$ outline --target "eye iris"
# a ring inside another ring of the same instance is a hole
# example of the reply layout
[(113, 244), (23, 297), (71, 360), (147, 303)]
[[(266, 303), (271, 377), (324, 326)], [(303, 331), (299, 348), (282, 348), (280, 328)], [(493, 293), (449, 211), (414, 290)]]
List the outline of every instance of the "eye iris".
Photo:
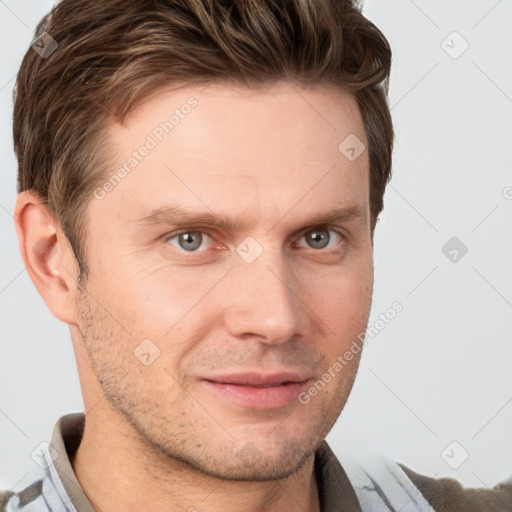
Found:
[(330, 236), (328, 230), (315, 230), (308, 233), (309, 242), (312, 247), (321, 249), (328, 245), (330, 240)]
[(179, 235), (179, 245), (185, 250), (194, 250), (200, 247), (202, 242), (202, 234), (199, 232), (186, 232)]

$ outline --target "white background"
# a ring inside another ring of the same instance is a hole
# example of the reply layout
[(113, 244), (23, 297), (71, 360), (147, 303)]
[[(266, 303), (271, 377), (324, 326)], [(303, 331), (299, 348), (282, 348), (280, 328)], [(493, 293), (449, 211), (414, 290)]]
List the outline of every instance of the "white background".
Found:
[[(370, 325), (397, 300), (405, 309), (367, 344), (354, 390), (341, 417), (327, 438), (337, 455), (368, 445), (428, 476), (452, 476), (468, 486), (492, 486), (512, 472), (512, 342), (512, 199), (512, 147), (512, 1), (366, 0), (363, 11), (388, 37), (395, 55), (389, 96), (396, 133), (393, 177), (385, 196), (385, 208), (375, 234), (375, 291)], [(18, 250), (12, 214), (16, 195), (16, 166), (12, 145), (12, 89), (15, 76), (38, 21), (51, 7), (50, 0), (0, 0), (0, 149), (1, 154), (0, 193), (0, 488), (20, 488), (29, 483), (34, 466), (29, 454), (42, 441), (49, 440), (56, 420), (63, 414), (84, 410), (68, 328), (50, 314), (27, 274)], [(441, 249), (454, 235), (468, 247), (468, 252), (454, 264)], [(457, 469), (452, 469), (440, 454), (454, 441), (447, 458), (453, 466), (467, 451), (470, 457)]]

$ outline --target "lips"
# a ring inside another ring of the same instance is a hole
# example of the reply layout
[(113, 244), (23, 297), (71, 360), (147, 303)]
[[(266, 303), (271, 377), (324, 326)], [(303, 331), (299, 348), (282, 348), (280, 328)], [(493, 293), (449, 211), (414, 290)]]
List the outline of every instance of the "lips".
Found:
[(223, 384), (230, 384), (242, 386), (265, 387), (272, 387), (288, 383), (298, 383), (306, 381), (309, 377), (309, 375), (303, 372), (278, 372), (280, 373), (268, 374), (250, 373), (221, 375), (221, 376), (206, 377), (205, 380)]
[(246, 409), (278, 409), (296, 401), (299, 394), (308, 386), (310, 379), (309, 374), (302, 372), (287, 372), (269, 374), (253, 373), (233, 374), (204, 378), (203, 382), (209, 392), (213, 392), (217, 398), (221, 399), (230, 406)]

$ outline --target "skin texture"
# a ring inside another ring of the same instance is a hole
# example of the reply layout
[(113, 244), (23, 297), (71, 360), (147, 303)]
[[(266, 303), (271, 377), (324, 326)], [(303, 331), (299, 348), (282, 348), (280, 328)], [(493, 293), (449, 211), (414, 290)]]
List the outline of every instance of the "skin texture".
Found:
[[(299, 511), (320, 511), (314, 473), (314, 453), (339, 416), (355, 379), (360, 352), (306, 405), (296, 400), (280, 408), (257, 410), (238, 405), (212, 391), (201, 379), (206, 376), (249, 371), (264, 373), (299, 369), (316, 382), (367, 326), (373, 285), (373, 266), (369, 203), (369, 167), (367, 150), (351, 162), (337, 147), (351, 133), (368, 145), (356, 100), (345, 92), (325, 87), (306, 89), (282, 84), (256, 92), (228, 85), (160, 89), (135, 107), (122, 124), (111, 122), (105, 135), (115, 162), (114, 173), (143, 145), (156, 126), (193, 96), (198, 104), (103, 198), (92, 197), (88, 208), (86, 255), (91, 271), (84, 290), (77, 286), (77, 266), (66, 238), (44, 205), (27, 191), (19, 195), (15, 211), (20, 247), (31, 278), (53, 314), (70, 325), (86, 412), (85, 434), (71, 465), (92, 504), (104, 512), (118, 510)], [(189, 212), (208, 213), (239, 221), (233, 229), (184, 223), (147, 225), (137, 221), (151, 209), (176, 204)], [(311, 218), (332, 208), (359, 207), (362, 215), (324, 225), (311, 224)], [(252, 263), (245, 261), (235, 249), (249, 236), (250, 247), (263, 251)], [(203, 230), (201, 246), (191, 251), (175, 233), (194, 232)], [(146, 366), (134, 354), (144, 339), (151, 356), (159, 356)], [(317, 232), (329, 239), (327, 247), (315, 245)]]

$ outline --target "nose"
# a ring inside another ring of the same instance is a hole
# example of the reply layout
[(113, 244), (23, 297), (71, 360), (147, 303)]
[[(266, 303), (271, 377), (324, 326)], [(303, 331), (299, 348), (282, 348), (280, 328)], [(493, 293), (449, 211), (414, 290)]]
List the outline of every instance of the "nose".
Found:
[(230, 273), (229, 283), (227, 283), (229, 296), (228, 305), (225, 311), (225, 323), (230, 335), (234, 337), (248, 338), (253, 337), (268, 345), (276, 345), (284, 343), (298, 333), (300, 327), (298, 323), (305, 319), (304, 311), (301, 310), (301, 302), (296, 293), (297, 284), (293, 276), (293, 269), (287, 267), (281, 255), (271, 255), (265, 252), (253, 263), (238, 262)]

